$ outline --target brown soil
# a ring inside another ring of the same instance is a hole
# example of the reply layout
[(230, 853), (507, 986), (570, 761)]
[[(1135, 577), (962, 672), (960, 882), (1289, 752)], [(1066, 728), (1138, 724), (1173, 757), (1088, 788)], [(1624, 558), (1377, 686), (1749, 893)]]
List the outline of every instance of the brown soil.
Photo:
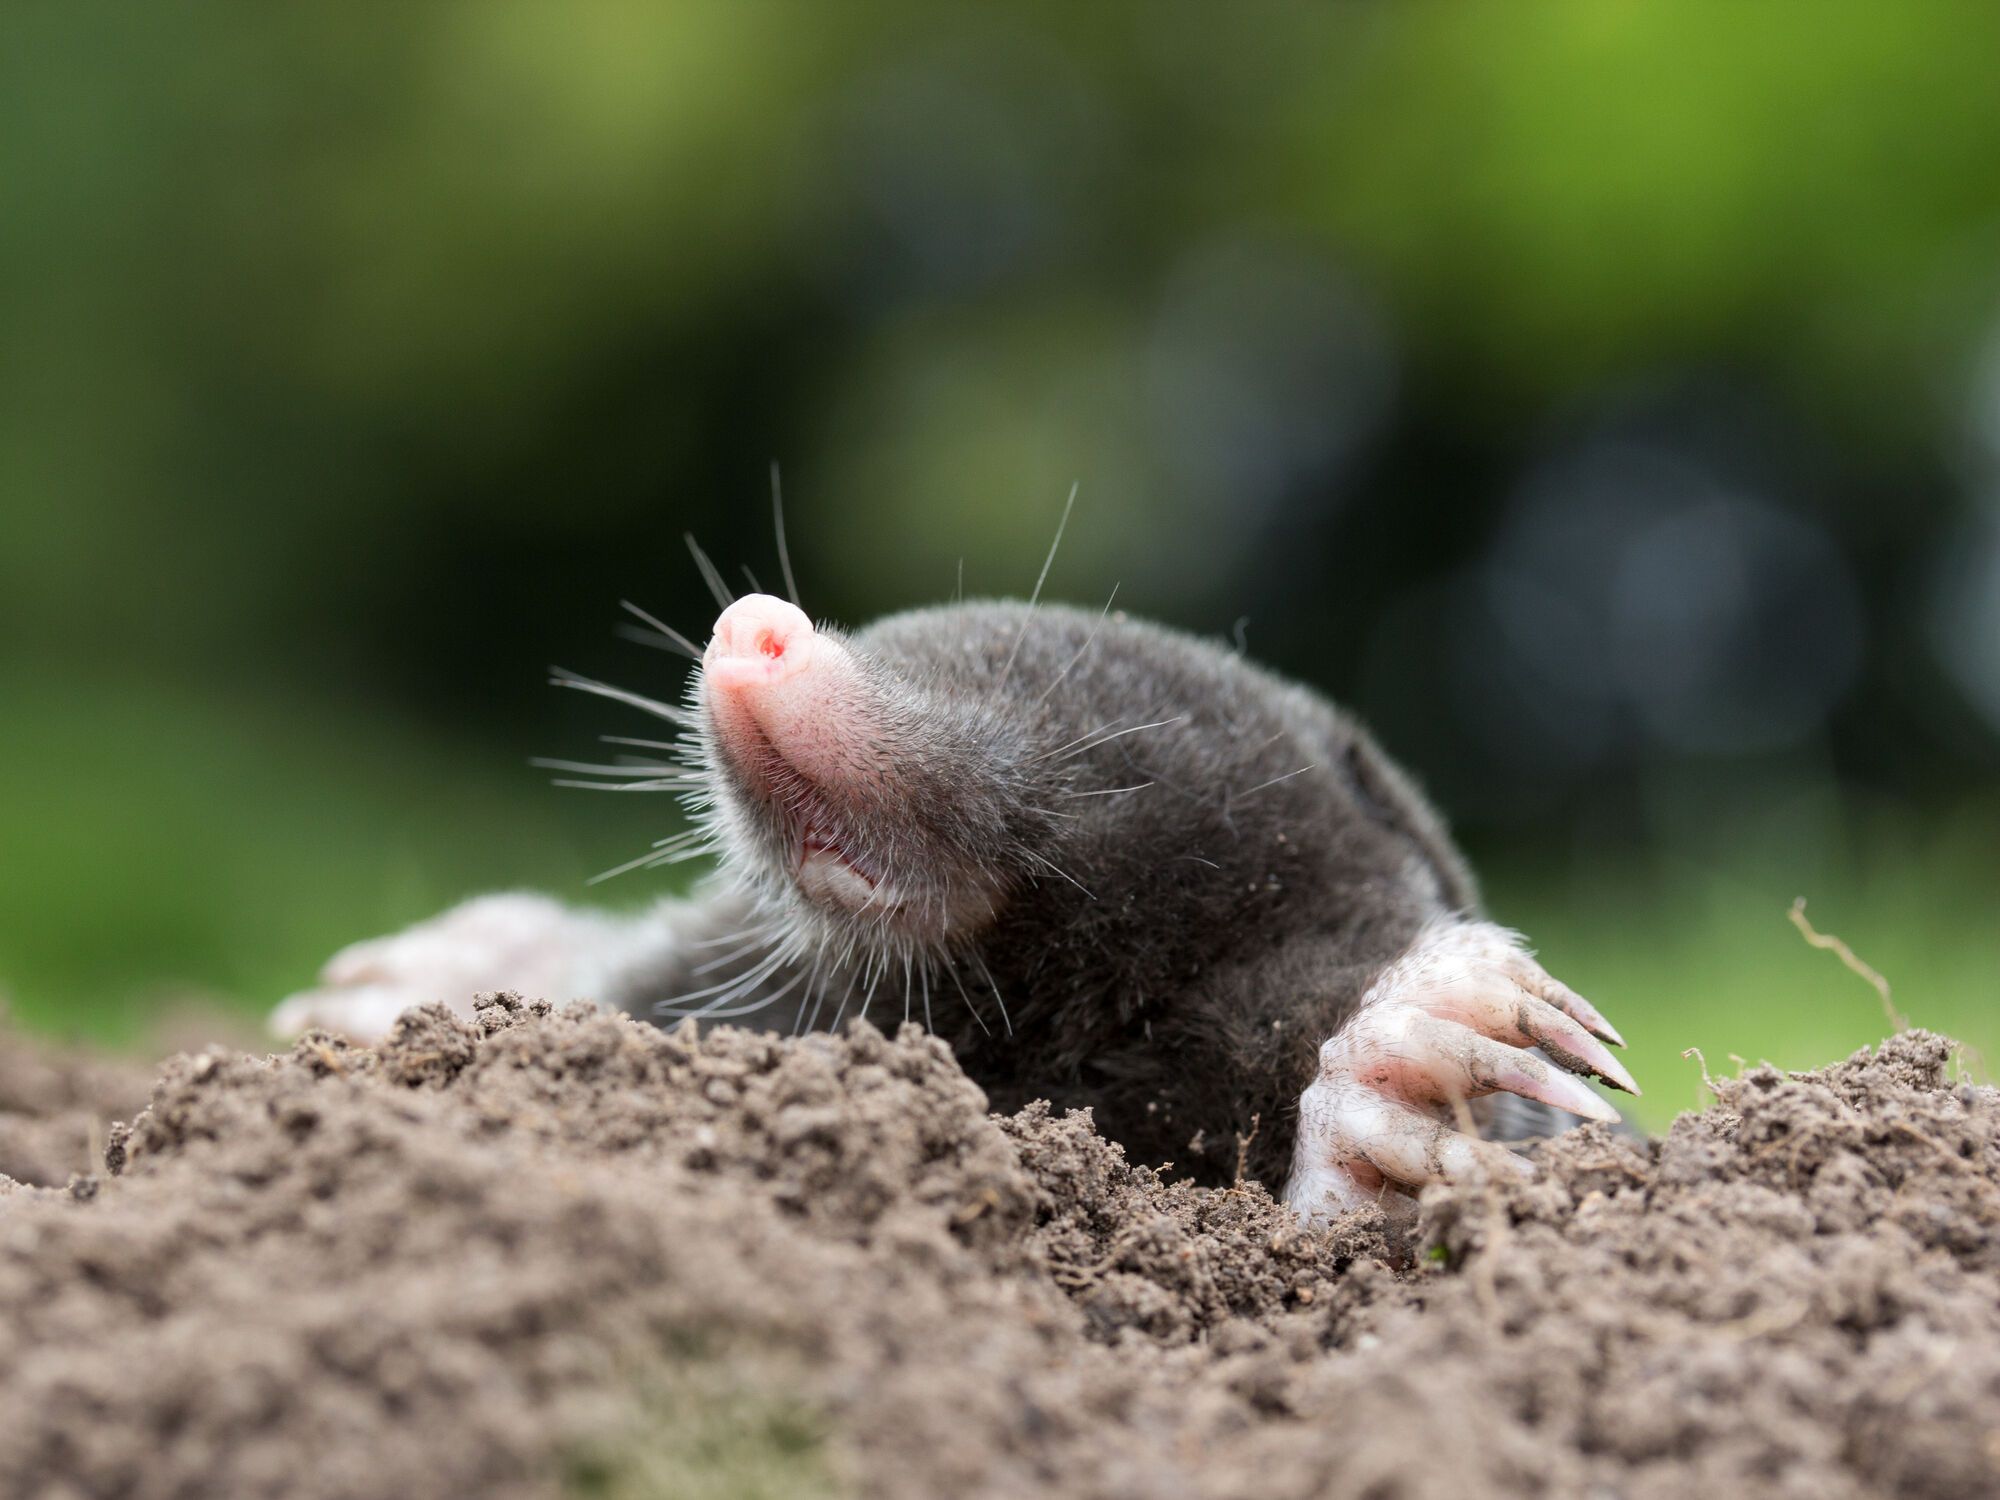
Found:
[(130, 1117), (145, 1105), (155, 1068), (78, 1051), (32, 1049), (7, 1027), (0, 1011), (0, 1180), (31, 1186), (63, 1186), (74, 1175), (99, 1170), (109, 1125), (116, 1119)]
[[(1363, 1214), (1322, 1235), (1300, 1232), (1258, 1187), (1206, 1190), (1128, 1166), (1082, 1116), (993, 1118), (942, 1045), (913, 1032), (785, 1041), (734, 1031), (662, 1033), (624, 1019), (501, 999), (470, 1024), (414, 1012), (377, 1052), (312, 1038), (278, 1059), (213, 1050), (169, 1062), (144, 1114), (107, 1134), (105, 1171), (58, 1188), (0, 1186), (0, 1493), (45, 1496), (717, 1495), (1410, 1497), (1966, 1496), (2000, 1491), (2000, 1094), (1950, 1082), (1946, 1041), (1913, 1032), (1819, 1073), (1718, 1080), (1716, 1105), (1645, 1144), (1590, 1127), (1544, 1147), (1534, 1184), (1431, 1193), (1416, 1241)], [(0, 1107), (56, 1124), (0, 1118), (0, 1146), (29, 1178), (49, 1179), (106, 1093), (53, 1063), (31, 1088), (0, 1072)]]

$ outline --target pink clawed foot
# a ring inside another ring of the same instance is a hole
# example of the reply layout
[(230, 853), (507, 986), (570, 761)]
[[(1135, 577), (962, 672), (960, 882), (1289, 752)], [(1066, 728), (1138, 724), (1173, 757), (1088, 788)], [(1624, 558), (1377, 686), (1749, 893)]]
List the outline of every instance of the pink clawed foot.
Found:
[(1491, 924), (1456, 921), (1434, 925), (1378, 977), (1347, 1024), (1321, 1047), (1319, 1075), (1303, 1094), (1288, 1201), (1303, 1217), (1319, 1221), (1376, 1201), (1408, 1209), (1408, 1194), (1427, 1183), (1533, 1175), (1533, 1167), (1505, 1147), (1465, 1132), (1464, 1100), (1498, 1092), (1520, 1095), (1591, 1120), (1617, 1122), (1619, 1113), (1571, 1074), (1590, 1075), (1636, 1096), (1639, 1087), (1603, 1044), (1624, 1045), (1618, 1033), (1586, 1000), (1548, 975), (1507, 931)]
[(517, 893), (478, 897), (403, 932), (355, 944), (336, 954), (323, 968), (316, 986), (286, 998), (267, 1022), (273, 1034), (288, 1039), (315, 1027), (369, 1043), (385, 1035), (405, 1009), (436, 1001), (470, 1017), (477, 992), (507, 989), (558, 1001), (590, 994), (597, 975), (589, 960), (619, 953), (619, 930), (606, 918), (563, 908), (547, 898)]

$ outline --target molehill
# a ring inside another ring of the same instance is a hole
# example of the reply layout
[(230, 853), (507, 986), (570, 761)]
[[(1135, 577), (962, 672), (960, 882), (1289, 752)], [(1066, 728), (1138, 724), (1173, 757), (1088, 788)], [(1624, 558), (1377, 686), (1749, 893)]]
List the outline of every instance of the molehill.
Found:
[[(661, 1032), (624, 1018), (501, 997), (466, 1024), (437, 1009), (413, 1012), (373, 1051), (312, 1035), (278, 1058), (211, 1051), (170, 1060), (129, 1125), (103, 1119), (138, 1104), (129, 1074), (7, 1045), (1, 1090), (0, 1268), (0, 1494), (28, 1496), (716, 1495), (1418, 1497), (2000, 1494), (2000, 1094), (1951, 1080), (1951, 1044), (1917, 1031), (1809, 1075), (1760, 1068), (1713, 1083), (1714, 1104), (1643, 1144), (1591, 1126), (1541, 1148), (1535, 1183), (1430, 1192), (1413, 1235), (1368, 1212), (1320, 1234), (1299, 1230), (1256, 1183), (1208, 1190), (1127, 1163), (1083, 1115), (994, 1115), (942, 1045), (912, 1029), (787, 1040), (731, 1030)], [(60, 1181), (95, 1139), (102, 1165)]]

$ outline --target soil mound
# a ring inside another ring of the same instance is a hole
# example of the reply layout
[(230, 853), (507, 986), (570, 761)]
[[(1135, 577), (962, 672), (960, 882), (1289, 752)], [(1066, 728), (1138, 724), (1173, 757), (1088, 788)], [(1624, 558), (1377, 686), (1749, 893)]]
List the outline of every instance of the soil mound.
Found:
[[(717, 1495), (1356, 1496), (1964, 1495), (2000, 1491), (2000, 1095), (1949, 1081), (1949, 1043), (1914, 1031), (1820, 1073), (1718, 1080), (1716, 1105), (1645, 1144), (1592, 1127), (1542, 1147), (1536, 1182), (1429, 1194), (1415, 1240), (1370, 1212), (1320, 1234), (1301, 1231), (1258, 1185), (1206, 1190), (1127, 1163), (1082, 1114), (993, 1117), (943, 1045), (913, 1029), (784, 1040), (735, 1030), (662, 1032), (617, 1016), (495, 998), (470, 1025), (435, 1009), (412, 1012), (377, 1050), (312, 1036), (275, 1059), (211, 1050), (168, 1063), (143, 1114), (107, 1134), (103, 1174), (0, 1192), (0, 1494), (45, 1496)], [(87, 1116), (90, 1100), (49, 1088), (46, 1118)]]
[(155, 1069), (86, 1052), (31, 1048), (5, 1026), (5, 1013), (0, 1011), (0, 1178), (31, 1186), (61, 1186), (74, 1175), (98, 1170), (110, 1123), (134, 1114), (146, 1101)]

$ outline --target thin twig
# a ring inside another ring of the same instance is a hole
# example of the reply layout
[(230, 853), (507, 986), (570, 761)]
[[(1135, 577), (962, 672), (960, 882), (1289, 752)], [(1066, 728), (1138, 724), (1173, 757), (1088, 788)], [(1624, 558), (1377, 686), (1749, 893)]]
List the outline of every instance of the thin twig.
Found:
[(1251, 1119), (1251, 1127), (1248, 1135), (1237, 1133), (1237, 1156), (1233, 1189), (1241, 1192), (1247, 1175), (1247, 1157), (1250, 1146), (1256, 1138), (1261, 1126), (1261, 1113), (1253, 1112)]
[(1680, 1055), (1684, 1061), (1691, 1057), (1698, 1062), (1701, 1072), (1703, 1086), (1719, 1098), (1702, 1049), (1697, 1046), (1690, 1046), (1682, 1051)]
[(1893, 1031), (1900, 1033), (1910, 1029), (1910, 1022), (1892, 1004), (1890, 984), (1883, 975), (1856, 955), (1850, 947), (1838, 937), (1818, 932), (1805, 917), (1806, 899), (1802, 896), (1796, 899), (1789, 912), (1790, 919), (1808, 943), (1815, 948), (1832, 951), (1848, 969), (1869, 983), (1876, 991)]

